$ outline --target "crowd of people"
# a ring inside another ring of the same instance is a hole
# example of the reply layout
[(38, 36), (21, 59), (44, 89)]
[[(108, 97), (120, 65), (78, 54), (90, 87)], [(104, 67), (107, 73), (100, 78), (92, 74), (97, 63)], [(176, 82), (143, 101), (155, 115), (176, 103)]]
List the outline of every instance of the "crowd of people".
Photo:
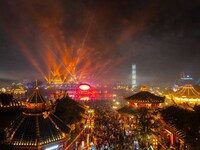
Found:
[(118, 114), (111, 111), (104, 112), (104, 111), (96, 115), (95, 122), (95, 127), (91, 134), (92, 139), (96, 139), (95, 140), (94, 144), (96, 145), (96, 149), (105, 150), (114, 150), (118, 149), (120, 150), (124, 149), (129, 150), (129, 149), (133, 150), (133, 144), (134, 134), (126, 131), (124, 127), (123, 128), (123, 123), (120, 123), (119, 121), (120, 119)]
[[(106, 101), (97, 101), (88, 103), (88, 105), (95, 110), (95, 114), (93, 118), (89, 118), (94, 120), (95, 123), (93, 128), (86, 128), (81, 138), (80, 137), (76, 148), (78, 150), (86, 150), (84, 149), (91, 150), (135, 150), (139, 149), (139, 143), (137, 139), (137, 133), (134, 129), (133, 122), (132, 122), (124, 116), (121, 116), (117, 111), (112, 108), (112, 101), (108, 101), (104, 100)], [(84, 145), (83, 143), (84, 140)]]
[(125, 125), (125, 120), (122, 121), (123, 118), (119, 114), (117, 111), (112, 108), (112, 101), (105, 101), (107, 100), (99, 102), (97, 100), (96, 102), (92, 102), (88, 105), (95, 109), (95, 119), (94, 117), (95, 124), (93, 129), (89, 130), (91, 144), (91, 149), (102, 150), (120, 150), (124, 149), (129, 150), (129, 149), (133, 150), (138, 148), (138, 143), (134, 143), (134, 139), (135, 135), (134, 132), (133, 132), (126, 130)]

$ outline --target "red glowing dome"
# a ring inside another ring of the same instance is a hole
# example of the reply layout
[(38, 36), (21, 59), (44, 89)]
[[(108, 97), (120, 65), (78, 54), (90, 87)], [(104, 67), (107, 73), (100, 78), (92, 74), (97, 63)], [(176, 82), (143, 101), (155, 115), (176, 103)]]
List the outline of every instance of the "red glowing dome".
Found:
[(96, 99), (98, 91), (94, 88), (95, 87), (91, 85), (86, 83), (83, 83), (78, 85), (74, 94), (74, 98), (75, 100), (79, 100), (86, 101)]

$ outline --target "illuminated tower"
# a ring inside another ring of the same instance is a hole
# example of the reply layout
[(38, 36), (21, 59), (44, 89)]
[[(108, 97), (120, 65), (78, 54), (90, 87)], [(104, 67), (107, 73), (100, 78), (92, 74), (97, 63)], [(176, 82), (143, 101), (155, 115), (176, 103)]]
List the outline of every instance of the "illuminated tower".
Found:
[(133, 89), (136, 85), (136, 65), (134, 64), (132, 64), (132, 87)]

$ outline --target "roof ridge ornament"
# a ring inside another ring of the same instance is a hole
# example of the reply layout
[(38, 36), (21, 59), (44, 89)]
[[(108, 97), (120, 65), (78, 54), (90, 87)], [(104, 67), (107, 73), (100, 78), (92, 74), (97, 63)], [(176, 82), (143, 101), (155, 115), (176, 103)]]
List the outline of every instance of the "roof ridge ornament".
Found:
[(144, 92), (148, 91), (148, 90), (147, 86), (144, 85), (140, 87), (140, 91), (146, 91)]

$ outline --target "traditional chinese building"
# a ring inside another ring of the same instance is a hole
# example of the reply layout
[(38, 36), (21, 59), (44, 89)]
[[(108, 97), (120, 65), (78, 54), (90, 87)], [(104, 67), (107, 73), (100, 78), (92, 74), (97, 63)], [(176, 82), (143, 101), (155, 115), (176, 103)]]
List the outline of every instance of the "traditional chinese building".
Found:
[[(152, 126), (157, 124), (157, 121), (154, 119), (153, 114), (156, 111), (151, 111), (157, 108), (159, 108), (164, 101), (165, 97), (161, 97), (153, 94), (148, 91), (146, 87), (141, 87), (141, 91), (137, 93), (124, 99), (128, 101), (128, 105), (121, 108), (117, 110), (121, 115), (120, 118), (122, 120), (125, 131), (128, 131), (133, 129), (134, 128), (138, 134), (139, 135), (143, 138), (142, 142), (147, 144), (146, 145), (150, 144), (153, 145), (153, 149), (157, 149), (158, 142), (158, 138), (153, 136), (154, 135), (148, 134), (153, 130), (159, 132), (157, 129)], [(135, 128), (135, 127), (139, 127), (140, 128)], [(144, 135), (148, 135), (149, 136), (144, 136)], [(146, 137), (150, 137), (149, 139)]]
[(183, 86), (181, 89), (176, 92), (171, 94), (171, 98), (177, 103), (183, 103), (196, 104), (200, 104), (200, 93), (196, 90), (194, 88), (191, 84), (186, 84), (188, 85)]
[(13, 98), (18, 99), (26, 98), (25, 97), (25, 95), (27, 91), (23, 88), (15, 88), (17, 89), (13, 89)]
[(149, 92), (147, 89), (147, 87), (141, 87), (141, 88), (140, 92), (137, 93), (133, 95), (126, 98), (124, 99), (128, 101), (128, 105), (134, 107), (139, 107), (152, 108), (161, 107), (161, 103), (163, 103), (165, 98), (166, 97), (161, 97)]
[(0, 108), (8, 108), (8, 109), (12, 107), (21, 107), (22, 106), (22, 102), (17, 100), (13, 98), (13, 94), (11, 93), (6, 93), (8, 92), (4, 93), (0, 93)]
[(55, 150), (59, 149), (60, 150), (64, 150), (67, 144), (68, 139), (69, 141), (69, 137), (70, 129), (63, 122), (63, 121), (53, 114), (51, 110), (47, 109), (46, 103), (45, 100), (40, 93), (37, 84), (36, 87), (33, 93), (29, 98), (27, 101), (27, 109), (15, 120), (5, 129), (6, 134), (8, 143), (15, 149), (34, 150)]

